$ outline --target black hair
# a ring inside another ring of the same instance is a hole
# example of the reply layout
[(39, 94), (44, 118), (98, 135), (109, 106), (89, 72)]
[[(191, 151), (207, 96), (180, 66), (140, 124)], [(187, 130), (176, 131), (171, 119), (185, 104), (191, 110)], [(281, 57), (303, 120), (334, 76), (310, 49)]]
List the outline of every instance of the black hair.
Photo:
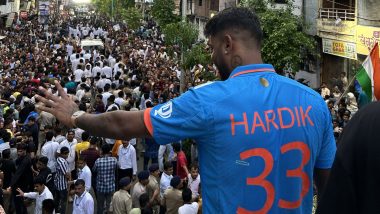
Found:
[(153, 212), (152, 208), (147, 206), (148, 207), (142, 208), (141, 209), (141, 214), (153, 214)]
[(11, 134), (5, 129), (0, 129), (0, 138), (2, 138), (4, 142), (9, 142), (11, 138)]
[(38, 176), (34, 179), (33, 184), (36, 184), (45, 185), (46, 181), (42, 176)]
[(43, 199), (42, 206), (43, 211), (47, 212), (48, 213), (53, 213), (55, 208), (55, 203), (53, 199), (45, 199), (44, 201)]
[(90, 136), (88, 132), (84, 131), (81, 136), (83, 142), (84, 141), (88, 141), (88, 140)]
[(235, 29), (242, 30), (250, 32), (251, 36), (256, 40), (258, 46), (260, 47), (263, 37), (263, 33), (261, 27), (260, 22), (257, 16), (253, 11), (248, 8), (240, 7), (232, 7), (224, 10), (220, 12), (216, 15), (211, 18), (207, 23), (205, 27), (204, 33), (206, 37), (212, 36), (216, 36), (217, 34), (226, 30)]
[(170, 162), (165, 162), (164, 165), (164, 170), (168, 170), (169, 168), (173, 168), (173, 164)]
[(172, 146), (174, 151), (177, 152), (181, 151), (181, 144), (179, 143), (173, 143)]
[(91, 145), (96, 145), (98, 143), (99, 139), (98, 137), (91, 137), (90, 142)]
[(25, 152), (28, 148), (27, 144), (23, 143), (17, 145), (17, 150), (25, 150)]
[(69, 148), (65, 146), (63, 147), (61, 147), (60, 152), (62, 154), (69, 153)]
[(103, 153), (104, 154), (108, 154), (111, 150), (111, 148), (109, 144), (104, 144), (104, 146), (103, 144), (101, 148)]
[(82, 179), (78, 179), (76, 180), (74, 185), (76, 186), (80, 185), (85, 186), (85, 181)]
[(46, 133), (46, 137), (45, 137), (47, 141), (51, 141), (52, 140), (54, 136), (54, 132), (53, 131), (49, 131)]
[(75, 133), (74, 129), (71, 129), (67, 131), (67, 134), (71, 133), (75, 135)]
[(185, 188), (182, 192), (182, 198), (184, 202), (184, 203), (191, 202), (192, 198), (192, 192), (189, 188)]
[(147, 206), (149, 201), (149, 195), (146, 193), (142, 193), (144, 194), (140, 195), (139, 199), (140, 207), (143, 208)]
[(194, 168), (195, 169), (199, 171), (199, 167), (197, 163), (193, 163), (192, 165), (191, 163), (190, 170)]
[(6, 149), (2, 151), (2, 158), (5, 159), (9, 159), (10, 157), (11, 152), (10, 149)]
[(118, 93), (118, 97), (122, 97), (120, 98), (124, 97), (124, 93), (121, 89)]

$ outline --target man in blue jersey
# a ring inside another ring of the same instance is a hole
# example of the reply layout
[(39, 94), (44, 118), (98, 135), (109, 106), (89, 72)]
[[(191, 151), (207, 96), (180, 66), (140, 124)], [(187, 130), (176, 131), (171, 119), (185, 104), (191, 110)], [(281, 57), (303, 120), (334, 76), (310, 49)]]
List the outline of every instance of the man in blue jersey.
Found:
[(95, 135), (117, 139), (127, 139), (133, 137), (153, 137), (158, 144), (165, 144), (187, 138), (196, 139), (199, 150), (200, 173), (202, 177), (203, 213), (312, 213), (313, 177), (319, 191), (322, 191), (335, 155), (335, 145), (330, 114), (324, 101), (316, 92), (294, 81), (276, 74), (272, 65), (262, 64), (260, 48), (263, 35), (257, 16), (247, 8), (229, 8), (210, 19), (205, 28), (205, 33), (208, 38), (208, 44), (213, 51), (212, 59), (218, 69), (222, 81), (205, 84), (191, 89), (183, 95), (164, 104), (142, 111), (133, 112), (119, 111), (95, 115), (76, 111), (76, 106), (56, 82), (62, 99), (56, 97), (44, 90), (45, 98), (38, 97), (45, 105), (40, 107), (41, 110), (50, 112), (66, 125), (79, 127)]

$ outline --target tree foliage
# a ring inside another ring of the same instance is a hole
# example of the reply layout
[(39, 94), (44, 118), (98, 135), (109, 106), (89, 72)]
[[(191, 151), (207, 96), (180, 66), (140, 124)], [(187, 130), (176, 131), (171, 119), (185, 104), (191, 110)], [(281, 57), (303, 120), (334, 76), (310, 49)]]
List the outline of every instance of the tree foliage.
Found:
[[(93, 4), (94, 4), (98, 12), (99, 13), (106, 16), (110, 18), (112, 18), (112, 14), (115, 20), (121, 20), (125, 19), (128, 15), (128, 12), (134, 12), (133, 13), (134, 17), (131, 19), (136, 19), (136, 15), (134, 10), (130, 11), (127, 10), (131, 10), (134, 6), (134, 0), (93, 0)], [(113, 12), (112, 10), (113, 7)]]
[(191, 47), (197, 40), (198, 36), (198, 31), (193, 24), (185, 22), (175, 22), (177, 23), (172, 23), (167, 25), (163, 28), (163, 32), (165, 36), (165, 43), (168, 45), (178, 45), (185, 51)]
[(160, 26), (164, 27), (168, 24), (174, 23), (179, 21), (180, 20), (179, 16), (174, 14), (175, 6), (174, 0), (154, 0), (153, 5), (151, 9), (151, 13), (153, 17), (157, 22)]
[(200, 43), (195, 45), (190, 49), (186, 52), (185, 51), (183, 66), (186, 69), (190, 69), (194, 66), (198, 64), (200, 64), (204, 67), (211, 63), (211, 54), (205, 49), (207, 48), (205, 44), (204, 43)]
[(264, 39), (262, 49), (263, 60), (267, 63), (273, 64), (277, 71), (283, 71), (287, 69), (291, 69), (298, 72), (300, 64), (307, 56), (309, 54), (316, 55), (315, 48), (316, 43), (314, 39), (306, 34), (303, 30), (303, 26), (304, 26), (302, 17), (297, 16), (292, 13), (294, 7), (290, 1), (281, 8), (274, 8), (269, 0), (243, 0), (240, 6), (248, 7), (254, 10), (257, 14), (261, 22), (264, 35)]
[(129, 29), (136, 29), (141, 25), (141, 21), (143, 17), (141, 13), (138, 9), (134, 7), (131, 7), (127, 9), (122, 11), (121, 15), (120, 13), (122, 19), (126, 21), (127, 24)]

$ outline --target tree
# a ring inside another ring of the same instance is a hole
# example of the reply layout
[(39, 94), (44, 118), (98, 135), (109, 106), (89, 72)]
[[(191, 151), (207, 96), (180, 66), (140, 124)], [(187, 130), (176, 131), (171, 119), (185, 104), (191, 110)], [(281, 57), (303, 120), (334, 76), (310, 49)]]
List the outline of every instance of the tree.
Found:
[(165, 43), (170, 46), (179, 46), (181, 51), (181, 67), (183, 68), (181, 74), (181, 84), (180, 88), (181, 94), (184, 90), (185, 86), (185, 79), (187, 70), (184, 65), (185, 60), (184, 59), (185, 54), (192, 46), (197, 40), (198, 36), (198, 32), (197, 28), (193, 25), (189, 23), (180, 21), (182, 22), (180, 22), (168, 24), (163, 28), (163, 32), (165, 36)]
[(141, 22), (140, 22), (143, 17), (140, 11), (134, 7), (130, 7), (130, 8), (122, 10), (120, 16), (121, 14), (121, 18), (126, 21), (127, 24), (129, 29), (136, 29), (140, 26)]
[(153, 17), (160, 26), (164, 27), (168, 24), (177, 22), (180, 20), (179, 16), (178, 16), (173, 13), (175, 9), (175, 5), (174, 0), (154, 0), (151, 10), (151, 13)]
[(205, 67), (206, 65), (210, 64), (211, 60), (211, 54), (205, 49), (207, 48), (205, 44), (203, 43), (198, 43), (200, 44), (196, 44), (184, 54), (184, 58), (183, 67), (186, 69), (190, 69), (194, 66), (198, 64), (200, 64)]
[(136, 12), (134, 11), (127, 11), (128, 9), (133, 8), (134, 8), (134, 0), (93, 0), (93, 4), (94, 4), (98, 12), (99, 13), (106, 16), (110, 18), (114, 18), (116, 20), (120, 19), (124, 19), (127, 15), (128, 13), (126, 12)]
[(211, 63), (211, 55), (210, 51), (207, 50), (207, 48), (206, 44), (202, 43), (198, 43), (194, 45), (186, 52), (184, 54), (183, 68), (186, 70), (190, 70), (196, 65), (202, 65), (203, 69), (200, 69), (200, 72), (195, 75), (191, 81), (194, 83), (197, 78), (198, 78), (204, 81), (213, 81), (217, 79), (217, 77), (214, 73), (209, 71), (208, 65), (212, 64)]
[(316, 55), (315, 47), (316, 43), (314, 39), (303, 32), (303, 26), (304, 26), (302, 17), (297, 16), (292, 13), (294, 7), (290, 1), (282, 8), (278, 9), (273, 7), (270, 1), (266, 0), (243, 0), (241, 3), (242, 6), (250, 8), (254, 10), (260, 19), (264, 35), (264, 39), (262, 47), (262, 57), (265, 62), (273, 64), (277, 71), (283, 72), (284, 70), (291, 69), (294, 71), (299, 71), (300, 63), (305, 60), (307, 54)]

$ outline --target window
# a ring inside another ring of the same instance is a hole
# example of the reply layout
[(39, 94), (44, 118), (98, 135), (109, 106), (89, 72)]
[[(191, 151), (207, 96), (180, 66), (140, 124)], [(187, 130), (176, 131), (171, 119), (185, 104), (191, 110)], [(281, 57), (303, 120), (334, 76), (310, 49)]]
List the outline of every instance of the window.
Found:
[(202, 0), (199, 0), (199, 4), (197, 5), (202, 6)]

